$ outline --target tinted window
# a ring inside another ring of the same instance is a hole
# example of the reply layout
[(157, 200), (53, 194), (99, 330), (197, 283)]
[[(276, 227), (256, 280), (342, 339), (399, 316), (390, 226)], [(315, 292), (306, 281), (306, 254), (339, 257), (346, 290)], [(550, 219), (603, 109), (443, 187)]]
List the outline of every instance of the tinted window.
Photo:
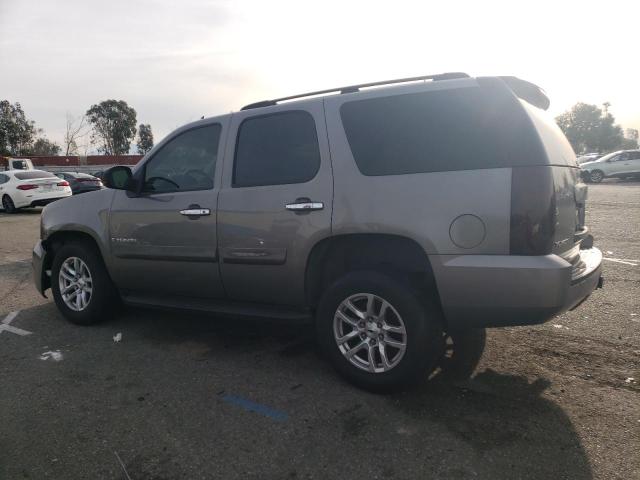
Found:
[(632, 152), (629, 152), (629, 159), (633, 160), (637, 160), (640, 159), (640, 152), (636, 151)]
[(485, 81), (482, 88), (474, 87), (439, 90), (421, 93), (397, 95), (343, 103), (340, 111), (343, 124), (352, 153), (359, 169), (364, 175), (387, 175), (547, 164), (549, 161), (531, 120), (513, 94), (502, 82)]
[(501, 147), (495, 132), (504, 121), (500, 119), (500, 109), (497, 104), (486, 99), (479, 88), (463, 88), (412, 94), (398, 95), (357, 101), (345, 103), (341, 108), (341, 115), (346, 134), (358, 168), (364, 175), (389, 175), (454, 170), (502, 167), (507, 163), (506, 152)]
[(234, 187), (301, 183), (311, 180), (316, 174), (320, 165), (320, 155), (314, 119), (309, 113), (300, 110), (246, 119), (241, 125), (239, 130), (235, 157), (233, 183)]
[(42, 171), (34, 170), (30, 170), (28, 171), (20, 172), (14, 174), (17, 179), (22, 180), (31, 180), (36, 179), (57, 177), (51, 173)]
[(144, 191), (157, 193), (212, 189), (214, 184), (214, 177), (221, 126), (217, 124), (197, 128), (181, 133), (166, 144), (158, 151), (153, 156), (145, 165), (145, 178)]
[(9, 178), (6, 175), (0, 174), (0, 184), (2, 184), (8, 182)]

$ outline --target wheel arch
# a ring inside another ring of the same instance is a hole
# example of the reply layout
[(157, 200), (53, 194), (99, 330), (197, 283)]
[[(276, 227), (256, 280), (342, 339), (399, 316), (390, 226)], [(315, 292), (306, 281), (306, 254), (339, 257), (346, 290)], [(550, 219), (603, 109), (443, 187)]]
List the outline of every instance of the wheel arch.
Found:
[(315, 244), (308, 258), (305, 276), (305, 293), (309, 306), (316, 306), (325, 288), (347, 272), (363, 270), (375, 270), (395, 276), (401, 275), (408, 279), (416, 290), (430, 294), (435, 302), (440, 306), (440, 300), (431, 263), (424, 249), (414, 240), (400, 235), (386, 234), (370, 234), (348, 234), (329, 237), (321, 240)]
[[(46, 239), (42, 241), (42, 245), (46, 253), (43, 262), (43, 272), (51, 270), (56, 251), (64, 245), (73, 241), (81, 241), (91, 246), (99, 255), (106, 267), (105, 257), (98, 241), (95, 236), (88, 232), (80, 230), (60, 230), (50, 234)], [(43, 273), (42, 283), (43, 287), (43, 291), (51, 287), (51, 277)]]

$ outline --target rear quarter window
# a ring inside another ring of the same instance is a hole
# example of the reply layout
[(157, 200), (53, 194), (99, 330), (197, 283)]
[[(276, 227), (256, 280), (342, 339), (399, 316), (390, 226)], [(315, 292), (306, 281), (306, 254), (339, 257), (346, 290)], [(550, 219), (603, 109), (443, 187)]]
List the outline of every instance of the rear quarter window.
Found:
[(345, 132), (357, 167), (364, 175), (375, 176), (509, 167), (542, 164), (548, 162), (532, 123), (511, 91), (503, 83), (491, 82), (483, 86), (449, 89), (372, 98), (347, 102), (341, 106), (340, 112)]

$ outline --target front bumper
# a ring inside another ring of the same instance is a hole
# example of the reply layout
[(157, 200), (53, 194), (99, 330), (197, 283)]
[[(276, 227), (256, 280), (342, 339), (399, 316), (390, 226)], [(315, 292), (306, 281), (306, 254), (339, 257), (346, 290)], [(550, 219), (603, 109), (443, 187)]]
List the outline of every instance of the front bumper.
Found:
[(38, 241), (33, 250), (32, 257), (32, 266), (34, 282), (38, 292), (46, 298), (45, 292), (50, 286), (50, 278), (46, 270), (47, 260), (46, 255), (46, 251), (43, 247), (41, 241)]
[(602, 253), (596, 248), (580, 250), (580, 260), (574, 265), (556, 255), (534, 256), (470, 255), (459, 256), (447, 255), (432, 257), (432, 264), (444, 314), (449, 328), (493, 327), (538, 324), (547, 321), (559, 314), (576, 307), (590, 295), (592, 291), (602, 285), (601, 274)]

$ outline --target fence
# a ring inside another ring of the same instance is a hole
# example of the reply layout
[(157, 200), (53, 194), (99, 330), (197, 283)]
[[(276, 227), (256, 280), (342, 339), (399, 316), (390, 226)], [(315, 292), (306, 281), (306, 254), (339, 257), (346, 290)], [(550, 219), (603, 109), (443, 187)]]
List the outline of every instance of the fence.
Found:
[(68, 171), (91, 173), (104, 170), (116, 165), (125, 165), (134, 166), (143, 156), (141, 155), (90, 155), (86, 156), (19, 156), (11, 158), (30, 158), (35, 168), (53, 172)]

